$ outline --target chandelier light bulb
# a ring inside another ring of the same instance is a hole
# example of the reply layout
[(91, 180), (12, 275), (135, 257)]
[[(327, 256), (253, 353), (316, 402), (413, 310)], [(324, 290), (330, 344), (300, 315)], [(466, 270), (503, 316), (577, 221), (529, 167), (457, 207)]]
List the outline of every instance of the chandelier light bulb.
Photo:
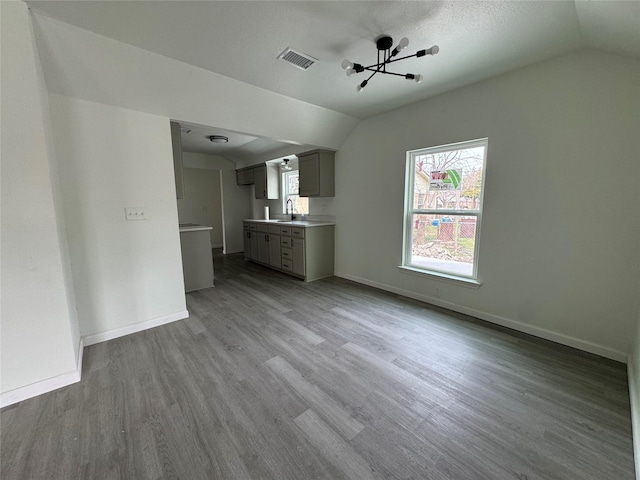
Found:
[(414, 81), (417, 83), (421, 83), (423, 79), (423, 76), (420, 74), (418, 74), (414, 76)]
[(434, 55), (438, 54), (439, 50), (439, 46), (437, 45), (435, 45), (426, 51), (426, 54), (430, 55)]
[(398, 52), (403, 50), (408, 46), (409, 42), (409, 41), (407, 37), (403, 37), (400, 41), (396, 48), (396, 49)]
[(357, 72), (352, 68), (348, 68), (347, 70), (346, 68), (346, 75), (349, 76), (350, 76)]
[(368, 81), (366, 80), (365, 80), (357, 86), (357, 92), (363, 91), (361, 90), (367, 85)]
[(350, 69), (354, 67), (354, 64), (350, 61), (348, 59), (344, 59), (341, 64), (342, 68), (346, 70)]

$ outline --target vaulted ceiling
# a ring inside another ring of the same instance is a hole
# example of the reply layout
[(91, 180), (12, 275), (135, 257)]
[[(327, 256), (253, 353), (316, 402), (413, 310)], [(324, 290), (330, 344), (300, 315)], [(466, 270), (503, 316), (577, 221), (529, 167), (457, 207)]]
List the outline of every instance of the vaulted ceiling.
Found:
[[(372, 1), (26, 1), (33, 11), (119, 41), (259, 87), (358, 118), (365, 118), (515, 69), (581, 48), (593, 48), (640, 59), (640, 1), (446, 1), (436, 0), (390, 2)], [(398, 72), (422, 74), (425, 80), (419, 84), (396, 77), (377, 75), (362, 92), (356, 92), (356, 85), (365, 78), (364, 74), (347, 77), (340, 65), (344, 58), (364, 64), (376, 63), (375, 39), (381, 35), (391, 35), (396, 42), (405, 35), (410, 41), (406, 54), (435, 45), (440, 47), (439, 55), (408, 59), (397, 64)], [(276, 58), (288, 46), (319, 59), (305, 72)]]

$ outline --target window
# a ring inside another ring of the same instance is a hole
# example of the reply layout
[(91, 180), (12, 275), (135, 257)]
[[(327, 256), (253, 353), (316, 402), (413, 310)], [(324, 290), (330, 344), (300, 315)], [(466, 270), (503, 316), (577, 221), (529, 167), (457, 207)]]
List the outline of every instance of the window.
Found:
[(309, 214), (309, 199), (306, 197), (299, 197), (299, 173), (297, 170), (282, 173), (283, 196), (282, 194), (283, 202), (283, 212), (287, 213), (287, 201), (292, 199), (292, 214)]
[(406, 189), (403, 254), (403, 266), (414, 270), (471, 280), (477, 280), (478, 252), (487, 146), (487, 139), (471, 141), (411, 151), (407, 153)]

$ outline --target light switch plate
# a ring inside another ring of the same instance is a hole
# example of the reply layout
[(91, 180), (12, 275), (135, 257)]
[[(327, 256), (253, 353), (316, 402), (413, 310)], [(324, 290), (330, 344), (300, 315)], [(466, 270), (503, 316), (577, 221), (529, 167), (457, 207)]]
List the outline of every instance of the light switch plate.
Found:
[(147, 220), (146, 213), (146, 209), (141, 207), (126, 207), (125, 212), (126, 220), (130, 221), (139, 220)]

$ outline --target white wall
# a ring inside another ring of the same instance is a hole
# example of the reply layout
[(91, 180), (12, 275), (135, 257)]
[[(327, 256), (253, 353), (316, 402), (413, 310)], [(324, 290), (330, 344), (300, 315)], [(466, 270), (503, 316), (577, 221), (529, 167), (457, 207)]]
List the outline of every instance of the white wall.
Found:
[(35, 14), (34, 25), (48, 89), (52, 92), (151, 113), (186, 122), (217, 127), (298, 144), (315, 145), (332, 149), (338, 148), (358, 122), (355, 118), (330, 110), (293, 99), (138, 48)]
[[(70, 252), (81, 334), (86, 337), (94, 337), (127, 328), (143, 322), (156, 322), (186, 317), (186, 312), (177, 216), (169, 119), (112, 106), (51, 94), (50, 101), (56, 154), (58, 158)], [(125, 221), (125, 207), (142, 207), (146, 209), (147, 221)]]
[(179, 223), (193, 223), (212, 227), (210, 234), (212, 248), (221, 248), (223, 243), (222, 224), (221, 170), (208, 170), (188, 168), (183, 168), (184, 192), (184, 197), (177, 200)]
[(66, 263), (62, 216), (55, 208), (56, 177), (51, 168), (54, 161), (49, 146), (47, 126), (46, 93), (40, 73), (26, 6), (23, 2), (4, 1), (0, 3), (1, 31), (1, 115), (2, 131), (1, 152), (1, 257), (1, 358), (0, 391), (3, 405), (79, 380), (77, 361), (79, 338), (73, 295), (65, 275)]
[[(630, 350), (630, 341), (638, 313), (640, 250), (639, 188), (640, 64), (637, 60), (591, 51), (585, 51), (548, 61), (361, 122), (337, 154), (334, 213), (337, 217), (336, 271), (341, 275), (429, 301), (623, 361)], [(479, 278), (483, 285), (477, 290), (401, 272), (398, 268), (401, 262), (405, 151), (484, 137), (489, 139), (484, 213), (479, 258)], [(434, 288), (439, 287), (441, 298), (434, 298)]]
[(236, 180), (235, 165), (231, 162), (222, 157), (197, 153), (183, 152), (183, 162), (185, 167), (193, 169), (205, 169), (220, 170), (221, 179), (222, 205), (223, 250), (225, 254), (243, 252), (242, 219), (251, 218), (251, 199), (252, 191), (251, 187), (237, 185)]

